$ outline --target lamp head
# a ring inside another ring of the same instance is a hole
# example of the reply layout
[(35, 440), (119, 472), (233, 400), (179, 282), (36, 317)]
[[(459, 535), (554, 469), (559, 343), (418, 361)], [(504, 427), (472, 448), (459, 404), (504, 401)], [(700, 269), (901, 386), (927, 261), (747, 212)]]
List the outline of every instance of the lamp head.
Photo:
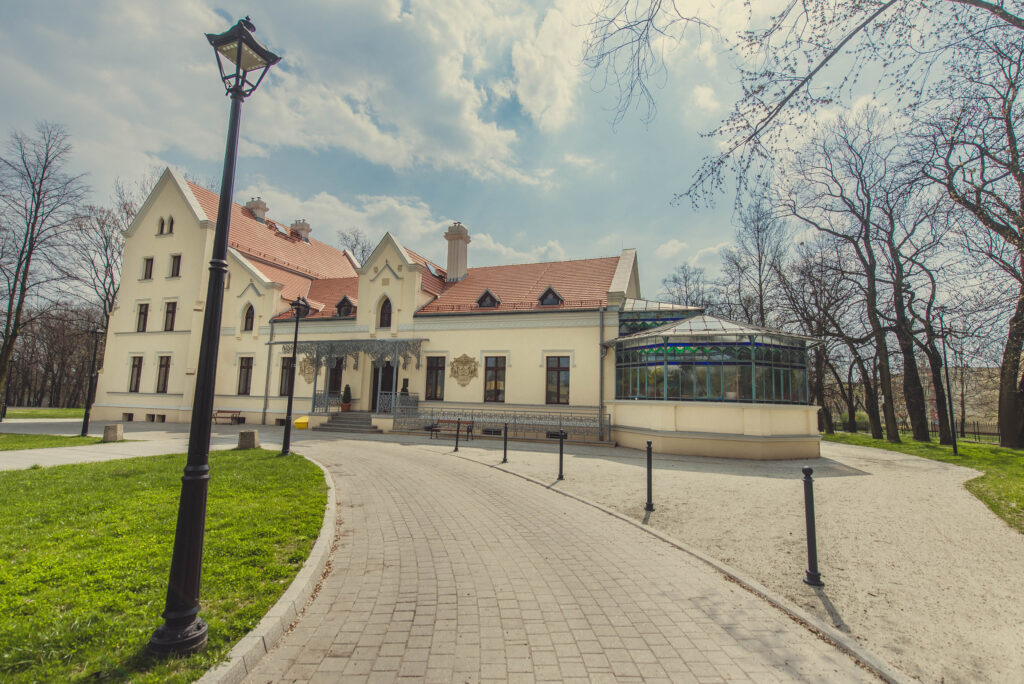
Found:
[(305, 298), (300, 296), (290, 304), (297, 318), (303, 318), (309, 315), (311, 308), (309, 302)]
[(280, 61), (280, 57), (261, 44), (253, 35), (255, 28), (247, 16), (222, 34), (206, 34), (207, 39), (215, 51), (222, 80), (228, 93), (239, 91), (245, 98), (256, 89), (270, 67)]

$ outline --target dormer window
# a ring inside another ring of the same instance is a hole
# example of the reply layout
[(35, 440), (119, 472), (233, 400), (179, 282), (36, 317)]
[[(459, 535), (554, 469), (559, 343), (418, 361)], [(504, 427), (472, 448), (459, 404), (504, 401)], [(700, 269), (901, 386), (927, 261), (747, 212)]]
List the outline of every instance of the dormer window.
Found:
[(355, 307), (346, 295), (337, 305), (337, 315), (340, 317), (347, 317), (352, 315), (355, 311)]
[(499, 306), (500, 300), (489, 290), (485, 290), (483, 294), (478, 298), (477, 303), (478, 307), (483, 308), (495, 308)]
[(553, 287), (549, 286), (538, 299), (541, 306), (556, 306), (561, 304), (565, 301)]

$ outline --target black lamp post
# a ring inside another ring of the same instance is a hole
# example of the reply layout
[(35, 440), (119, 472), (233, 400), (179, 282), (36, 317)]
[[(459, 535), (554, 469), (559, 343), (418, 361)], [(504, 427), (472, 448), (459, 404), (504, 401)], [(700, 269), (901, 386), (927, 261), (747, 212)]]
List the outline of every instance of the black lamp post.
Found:
[(91, 408), (94, 399), (95, 383), (95, 377), (96, 373), (95, 369), (98, 343), (99, 336), (104, 332), (101, 330), (90, 330), (93, 340), (92, 353), (89, 378), (83, 421), (81, 432), (81, 436), (86, 437), (89, 427)]
[(290, 437), (291, 433), (294, 386), (296, 376), (297, 354), (297, 344), (300, 319), (306, 317), (310, 311), (310, 306), (307, 300), (300, 296), (290, 304), (295, 320), (292, 359), (291, 363), (287, 409), (281, 455), (284, 456), (290, 454)]
[[(231, 101), (229, 124), (208, 285), (192, 412), (187, 460), (184, 471), (163, 623), (154, 633), (149, 642), (149, 650), (161, 654), (187, 654), (202, 649), (207, 643), (207, 625), (198, 615), (209, 469), (208, 461), (225, 276), (227, 269), (226, 252), (233, 192), (241, 104), (259, 85), (270, 66), (281, 59), (253, 38), (254, 27), (247, 17), (222, 34), (205, 34), (215, 51), (222, 80)], [(225, 58), (229, 64), (225, 71)]]

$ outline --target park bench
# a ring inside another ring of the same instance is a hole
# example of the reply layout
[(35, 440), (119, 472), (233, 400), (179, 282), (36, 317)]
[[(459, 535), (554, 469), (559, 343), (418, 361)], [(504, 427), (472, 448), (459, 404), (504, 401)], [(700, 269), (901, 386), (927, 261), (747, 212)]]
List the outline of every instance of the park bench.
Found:
[(213, 419), (215, 423), (219, 423), (223, 420), (231, 424), (237, 424), (241, 422), (241, 412), (238, 410), (215, 410), (213, 414)]
[(425, 427), (428, 430), (433, 438), (442, 433), (449, 433), (454, 435), (456, 430), (460, 429), (464, 431), (465, 436), (472, 439), (472, 435), (474, 424), (473, 420), (461, 421), (461, 428), (460, 423), (457, 419), (439, 419)]

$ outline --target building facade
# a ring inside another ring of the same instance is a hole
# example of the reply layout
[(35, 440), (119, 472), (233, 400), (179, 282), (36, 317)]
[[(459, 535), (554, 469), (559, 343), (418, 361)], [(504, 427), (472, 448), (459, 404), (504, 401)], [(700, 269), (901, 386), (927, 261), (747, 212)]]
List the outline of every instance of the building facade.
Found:
[[(388, 232), (364, 263), (310, 236), (313, 228), (301, 220), (286, 226), (267, 218), (267, 205), (257, 197), (244, 205), (233, 204), (215, 400), (217, 410), (234, 411), (247, 423), (274, 424), (285, 418), (295, 324), (289, 302), (302, 295), (311, 303), (311, 314), (300, 321), (294, 411), (317, 426), (339, 409), (345, 386), (350, 388), (353, 410), (370, 412), (383, 430), (404, 429), (445, 414), (501, 423), (526, 417), (556, 425), (595, 423), (597, 437), (640, 448), (649, 439), (659, 451), (700, 455), (769, 458), (806, 458), (818, 455), (816, 408), (807, 405), (806, 374), (809, 339), (714, 319), (697, 309), (642, 300), (635, 249), (611, 257), (546, 263), (470, 268), (470, 232), (457, 222), (446, 230), (447, 262), (443, 267), (408, 249)], [(166, 170), (127, 232), (118, 302), (110, 317), (104, 366), (100, 374), (94, 413), (99, 419), (187, 422), (190, 418), (218, 196)]]

